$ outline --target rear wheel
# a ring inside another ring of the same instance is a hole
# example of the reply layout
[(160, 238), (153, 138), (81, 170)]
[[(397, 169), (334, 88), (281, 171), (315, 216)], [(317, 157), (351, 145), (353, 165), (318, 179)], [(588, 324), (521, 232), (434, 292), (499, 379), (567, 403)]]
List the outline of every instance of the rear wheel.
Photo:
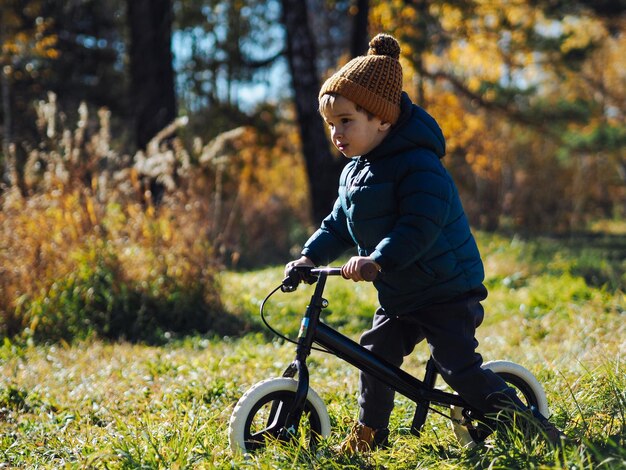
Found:
[[(542, 386), (530, 371), (519, 365), (508, 361), (493, 361), (484, 364), (483, 368), (491, 370), (503, 379), (511, 388), (515, 390), (520, 399), (526, 406), (536, 408), (545, 418), (549, 417), (549, 412), (547, 399)], [(472, 447), (482, 440), (481, 429), (474, 426), (475, 422), (467, 417), (465, 411), (462, 407), (452, 407), (451, 413), (453, 430), (457, 438), (462, 446)]]
[[(229, 442), (231, 449), (235, 452), (252, 452), (265, 447), (267, 443), (278, 438), (284, 426), (287, 415), (294, 401), (298, 382), (290, 378), (275, 378), (259, 382), (247, 391), (239, 400), (231, 416), (229, 427)], [(330, 435), (330, 420), (324, 403), (314, 390), (309, 389), (299, 429), (300, 435), (304, 440), (306, 446), (313, 448), (320, 438)]]

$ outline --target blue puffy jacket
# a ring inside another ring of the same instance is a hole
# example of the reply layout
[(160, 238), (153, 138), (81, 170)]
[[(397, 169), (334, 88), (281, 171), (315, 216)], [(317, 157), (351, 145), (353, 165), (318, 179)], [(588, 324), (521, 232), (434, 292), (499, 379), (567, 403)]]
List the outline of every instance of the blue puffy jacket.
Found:
[(371, 256), (381, 267), (382, 271), (374, 283), (379, 295), (379, 302), (388, 315), (401, 315), (434, 303), (445, 302), (480, 286), (484, 278), (483, 264), (454, 183), (440, 161), (445, 152), (445, 140), (437, 123), (426, 111), (411, 102), (407, 95), (403, 94), (399, 121), (382, 143), (369, 153), (352, 159), (345, 167), (340, 178), (339, 193), (333, 209), (304, 246), (302, 253), (318, 265), (330, 263), (348, 249), (356, 246), (360, 256)]

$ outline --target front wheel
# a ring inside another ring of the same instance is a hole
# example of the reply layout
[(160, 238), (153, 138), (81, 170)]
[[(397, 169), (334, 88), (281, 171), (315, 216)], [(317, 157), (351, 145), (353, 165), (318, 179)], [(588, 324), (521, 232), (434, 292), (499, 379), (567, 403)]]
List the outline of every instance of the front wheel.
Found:
[[(499, 376), (512, 388), (516, 391), (518, 396), (525, 405), (537, 409), (544, 417), (548, 418), (550, 414), (546, 395), (541, 385), (531, 372), (519, 365), (508, 361), (492, 361), (483, 364), (483, 368), (491, 370)], [(479, 440), (464, 416), (462, 407), (452, 407), (451, 418), (452, 416), (452, 424), (455, 435), (462, 446), (468, 447), (472, 447), (477, 444)]]
[[(283, 427), (288, 413), (295, 398), (298, 381), (291, 378), (274, 378), (259, 382), (252, 387), (240, 398), (233, 411), (229, 425), (229, 444), (233, 452), (252, 452), (266, 446), (268, 440), (277, 439)], [(324, 403), (313, 389), (309, 389), (302, 417), (300, 421), (300, 428), (306, 439), (309, 447), (314, 447), (319, 438), (328, 436), (330, 432), (330, 419)]]

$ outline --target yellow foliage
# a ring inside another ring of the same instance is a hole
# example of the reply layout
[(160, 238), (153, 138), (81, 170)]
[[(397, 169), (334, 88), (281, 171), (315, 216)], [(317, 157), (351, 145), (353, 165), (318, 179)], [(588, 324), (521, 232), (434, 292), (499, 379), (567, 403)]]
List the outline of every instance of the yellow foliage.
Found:
[[(14, 62), (11, 58), (16, 56), (29, 61), (39, 58), (57, 59), (60, 54), (56, 48), (58, 41), (58, 37), (50, 32), (52, 22), (39, 17), (41, 6), (40, 2), (27, 2), (26, 6), (18, 3), (14, 5), (3, 5), (0, 20), (3, 28), (0, 63), (9, 64)], [(16, 70), (10, 70), (15, 74), (16, 78), (20, 78), (24, 72)], [(29, 24), (24, 22), (26, 18), (34, 18), (33, 22)]]
[(530, 28), (533, 24), (533, 17), (532, 12), (536, 10), (535, 8), (531, 8), (527, 5), (522, 3), (512, 3), (501, 9), (508, 22), (515, 27), (524, 28)]
[(462, 25), (463, 19), (463, 15), (460, 9), (454, 5), (445, 3), (440, 6), (441, 9), (437, 12), (440, 16), (442, 25), (444, 29), (449, 30), (454, 30), (458, 28)]
[(481, 85), (482, 81), (478, 76), (473, 75), (468, 78), (467, 83), (469, 90), (476, 92), (478, 91)]
[(567, 39), (563, 43), (561, 47), (563, 52), (567, 52), (573, 49), (579, 49), (584, 48), (603, 39), (607, 36), (607, 32), (602, 23), (598, 20), (594, 18), (577, 16), (578, 17), (566, 16), (562, 21), (563, 32), (567, 35)]
[(385, 28), (388, 25), (397, 24), (399, 17), (411, 9), (405, 7), (403, 0), (392, 0), (387, 2), (378, 2), (372, 5), (370, 11), (370, 20), (374, 31), (379, 32), (388, 32)]
[(427, 105), (428, 110), (438, 121), (445, 135), (447, 144), (447, 153), (453, 155), (462, 155), (467, 163), (477, 175), (488, 180), (494, 180), (498, 178), (502, 167), (502, 159), (506, 152), (502, 145), (498, 143), (497, 128), (493, 128), (482, 112), (470, 109), (452, 92), (439, 89), (432, 96)]
[[(396, 35), (402, 42), (405, 89), (439, 121), (447, 141), (447, 152), (452, 158), (452, 168), (463, 176), (460, 185), (476, 191), (469, 205), (485, 215), (489, 210), (496, 219), (500, 211), (512, 217), (515, 224), (557, 230), (573, 226), (581, 227), (594, 209), (597, 214), (623, 210), (623, 181), (616, 174), (623, 174), (624, 160), (623, 151), (609, 149), (588, 156), (584, 150), (572, 150), (558, 137), (590, 141), (619, 139), (618, 131), (603, 137), (602, 126), (623, 127), (625, 121), (626, 83), (626, 36), (624, 19), (614, 18), (609, 21), (595, 16), (592, 11), (558, 19), (546, 17), (540, 8), (528, 1), (500, 2), (477, 0), (467, 12), (456, 2), (429, 2), (427, 15), (433, 16), (436, 26), (423, 27), (419, 3), (373, 1), (371, 22), (375, 31), (382, 30)], [(519, 106), (518, 122), (533, 121), (534, 117), (525, 116), (535, 105), (558, 115), (571, 106), (585, 116), (585, 125), (573, 120), (568, 124), (568, 133), (576, 138), (545, 133), (537, 127), (516, 124), (510, 114)], [(551, 52), (535, 47), (528, 34), (544, 35), (547, 43), (561, 41), (561, 53), (586, 48), (587, 58), (575, 53), (574, 60), (583, 60), (578, 68), (552, 62)], [(516, 98), (499, 92), (500, 86), (525, 89), (533, 94)], [(592, 171), (597, 172), (597, 178), (585, 181), (582, 175)], [(425, 30), (434, 32), (435, 36), (424, 41)], [(548, 187), (554, 190), (550, 195), (545, 192)], [(608, 24), (612, 29), (612, 35), (606, 30)]]

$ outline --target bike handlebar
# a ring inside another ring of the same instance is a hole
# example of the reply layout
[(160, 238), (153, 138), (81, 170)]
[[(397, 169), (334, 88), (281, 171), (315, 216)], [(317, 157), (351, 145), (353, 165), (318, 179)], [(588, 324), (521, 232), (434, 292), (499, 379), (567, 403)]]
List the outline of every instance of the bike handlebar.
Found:
[[(307, 266), (294, 266), (289, 272), (287, 277), (282, 281), (281, 290), (284, 292), (293, 292), (301, 282), (305, 282), (309, 284), (315, 283), (320, 274), (324, 273), (328, 276), (341, 276), (347, 278), (343, 274), (343, 268), (339, 267), (335, 267), (315, 268)], [(378, 275), (378, 269), (375, 263), (368, 263), (361, 267), (360, 273), (362, 278), (366, 281), (371, 282), (375, 280)]]

